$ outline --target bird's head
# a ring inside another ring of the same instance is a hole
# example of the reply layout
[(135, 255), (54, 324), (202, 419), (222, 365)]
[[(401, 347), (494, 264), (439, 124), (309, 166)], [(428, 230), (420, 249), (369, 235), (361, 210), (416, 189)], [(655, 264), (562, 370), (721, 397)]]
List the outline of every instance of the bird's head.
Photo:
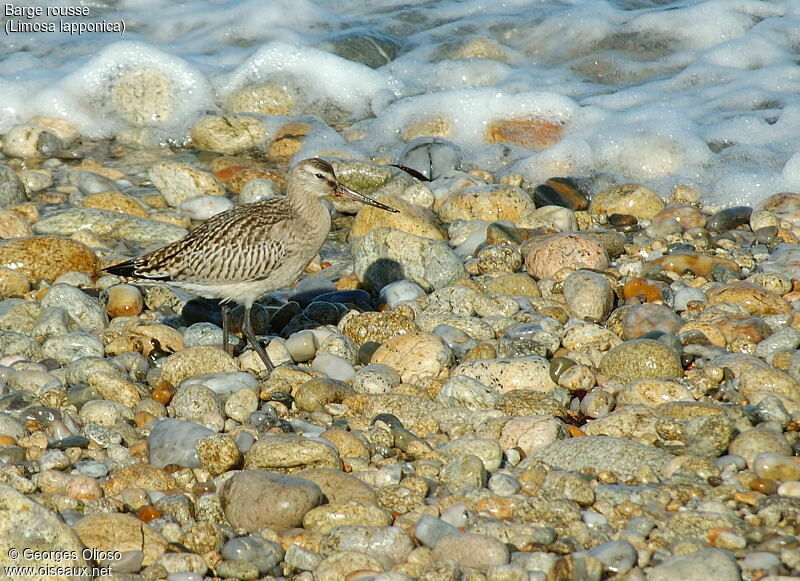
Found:
[(305, 192), (309, 192), (319, 197), (336, 195), (352, 199), (368, 205), (392, 212), (399, 212), (396, 209), (371, 199), (346, 187), (339, 182), (330, 163), (320, 158), (309, 158), (301, 161), (292, 168), (289, 175), (288, 182), (294, 187), (300, 187)]

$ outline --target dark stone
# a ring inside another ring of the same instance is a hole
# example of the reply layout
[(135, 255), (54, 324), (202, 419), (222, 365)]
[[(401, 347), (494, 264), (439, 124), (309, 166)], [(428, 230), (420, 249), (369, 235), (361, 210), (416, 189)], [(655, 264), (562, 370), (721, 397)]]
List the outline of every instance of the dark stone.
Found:
[(558, 380), (562, 373), (577, 363), (575, 361), (566, 357), (555, 357), (550, 361), (549, 372), (550, 376), (554, 383), (558, 383)]
[(368, 341), (363, 344), (359, 347), (358, 356), (359, 362), (364, 365), (368, 365), (369, 364), (374, 353), (379, 348), (381, 344), (377, 342), (373, 341)]
[(571, 178), (554, 177), (549, 179), (535, 188), (532, 196), (535, 204), (538, 207), (549, 205), (553, 205), (567, 208), (576, 211), (586, 210), (589, 205), (589, 199), (580, 184), (575, 180)]
[(272, 315), (270, 325), (272, 330), (279, 333), (293, 318), (301, 313), (302, 309), (298, 302), (294, 301), (290, 301), (283, 305), (276, 311)]
[(732, 281), (741, 280), (741, 275), (725, 265), (718, 263), (712, 267), (710, 275), (712, 280), (723, 283)]
[(402, 45), (401, 41), (389, 35), (377, 31), (361, 29), (348, 31), (333, 37), (323, 43), (323, 47), (336, 55), (349, 60), (362, 63), (371, 68), (378, 68), (394, 60), (400, 52)]
[(403, 430), (404, 428), (402, 423), (395, 415), (387, 413), (382, 413), (377, 415), (371, 420), (371, 426), (380, 421), (386, 424), (391, 427), (393, 431), (396, 430)]
[(45, 156), (54, 156), (60, 154), (64, 149), (64, 142), (56, 135), (47, 131), (43, 131), (39, 133), (37, 140), (37, 151)]
[(623, 229), (632, 227), (638, 225), (638, 220), (635, 216), (631, 215), (621, 214), (617, 213), (613, 213), (608, 216), (608, 220), (610, 225), (616, 229)]
[(88, 438), (80, 435), (73, 435), (56, 441), (49, 444), (50, 448), (65, 450), (69, 448), (87, 448), (89, 443)]
[(370, 310), (374, 307), (371, 295), (365, 291), (358, 288), (353, 290), (344, 290), (324, 293), (314, 298), (311, 304), (321, 301), (332, 303), (339, 303), (353, 305), (365, 310)]
[(347, 312), (347, 308), (343, 305), (339, 303), (328, 302), (315, 300), (304, 309), (303, 315), (309, 319), (323, 324), (336, 325), (339, 321)]
[(734, 206), (736, 207), (727, 208), (716, 213), (708, 221), (706, 227), (709, 231), (716, 232), (720, 232), (732, 230), (738, 227), (749, 223), (753, 208), (746, 206)]

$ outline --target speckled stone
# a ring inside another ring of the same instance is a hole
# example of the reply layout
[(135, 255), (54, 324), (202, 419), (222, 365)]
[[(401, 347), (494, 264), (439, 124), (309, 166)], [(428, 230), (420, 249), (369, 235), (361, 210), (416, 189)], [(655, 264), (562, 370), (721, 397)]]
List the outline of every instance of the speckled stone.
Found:
[(789, 374), (772, 367), (754, 367), (741, 372), (739, 379), (739, 391), (742, 396), (752, 401), (761, 395), (773, 393), (800, 404), (800, 383)]
[(619, 402), (629, 404), (643, 404), (652, 407), (654, 407), (666, 402), (675, 401), (694, 401), (694, 397), (688, 388), (676, 382), (667, 380), (655, 379), (639, 379), (633, 381), (628, 385), (627, 390), (619, 394), (618, 399)]
[(241, 459), (241, 455), (233, 439), (225, 434), (212, 434), (199, 438), (195, 443), (195, 447), (199, 461), (203, 467), (211, 474), (215, 476), (224, 473), (238, 465)]
[(349, 233), (349, 239), (351, 240), (364, 235), (375, 228), (386, 227), (405, 232), (413, 235), (442, 241), (446, 240), (446, 236), (439, 227), (435, 225), (433, 215), (414, 205), (397, 198), (390, 198), (386, 195), (375, 199), (398, 210), (398, 212), (394, 213), (368, 206), (363, 206), (356, 216)]
[(338, 327), (343, 334), (360, 344), (372, 341), (379, 343), (383, 343), (399, 335), (418, 330), (417, 325), (409, 319), (398, 314), (390, 312), (364, 312), (350, 311), (338, 322)]
[(360, 552), (354, 551), (343, 551), (330, 556), (322, 560), (314, 569), (314, 580), (319, 581), (338, 581), (344, 579), (353, 579), (363, 575), (379, 575), (385, 570), (380, 560)]
[(352, 501), (359, 501), (369, 504), (377, 504), (377, 497), (374, 489), (355, 476), (335, 469), (325, 468), (303, 470), (295, 473), (294, 476), (312, 481), (318, 485), (328, 502), (333, 503)]
[(323, 555), (328, 556), (345, 551), (357, 551), (371, 556), (383, 562), (388, 566), (404, 562), (414, 548), (414, 544), (406, 530), (400, 527), (347, 526), (335, 528), (325, 535), (320, 544), (320, 551)]
[(135, 198), (119, 192), (100, 192), (87, 195), (82, 202), (83, 207), (100, 209), (128, 214), (140, 217), (148, 217), (149, 213), (142, 203)]
[(243, 529), (249, 532), (257, 532), (266, 527), (282, 530), (300, 526), (308, 512), (323, 502), (323, 495), (318, 486), (312, 482), (304, 479), (266, 471), (246, 469), (233, 475), (225, 484), (220, 493), (226, 518), (234, 527)]
[(388, 511), (376, 505), (360, 501), (352, 500), (341, 502), (332, 502), (309, 511), (303, 519), (303, 528), (325, 535), (338, 526), (375, 526), (379, 527), (390, 526), (392, 522), (392, 516)]
[(604, 354), (599, 367), (601, 373), (611, 378), (623, 381), (646, 378), (683, 377), (683, 371), (680, 360), (676, 354), (662, 343), (654, 340), (646, 339), (636, 339), (638, 340), (627, 341), (613, 348)]
[[(635, 439), (655, 432), (657, 414), (651, 407), (633, 404), (615, 409), (609, 413), (591, 416), (597, 418), (586, 423), (582, 428), (585, 433), (591, 435), (605, 435), (618, 438)], [(603, 393), (599, 391), (595, 391), (583, 398), (583, 405), (587, 402), (590, 395)], [(587, 409), (584, 405), (582, 409)]]
[(621, 214), (632, 215), (641, 220), (651, 219), (664, 209), (665, 205), (663, 201), (654, 191), (644, 186), (636, 184), (624, 184), (611, 187), (598, 193), (591, 201), (589, 208), (590, 213)]
[(208, 346), (189, 347), (166, 358), (162, 366), (162, 379), (171, 384), (177, 386), (185, 379), (199, 375), (233, 371), (237, 371), (237, 366), (235, 360), (219, 348)]
[(538, 356), (528, 356), (505, 359), (488, 359), (465, 362), (454, 368), (451, 373), (451, 377), (462, 376), (471, 377), (501, 393), (519, 389), (528, 389), (540, 392), (548, 393), (557, 388), (549, 373), (549, 363), (545, 358)]
[(34, 230), (38, 235), (71, 236), (81, 231), (86, 230), (103, 239), (128, 242), (146, 247), (153, 246), (161, 246), (179, 240), (187, 234), (186, 228), (159, 220), (134, 216), (117, 212), (92, 208), (72, 208), (42, 219), (34, 225)]
[(664, 220), (672, 219), (679, 223), (684, 229), (699, 228), (703, 228), (706, 224), (707, 219), (697, 206), (684, 203), (670, 204), (657, 214), (650, 219), (654, 223)]
[(577, 234), (561, 234), (548, 237), (530, 248), (525, 256), (525, 266), (528, 273), (536, 279), (552, 278), (560, 270), (567, 268), (574, 270), (582, 268), (597, 269), (601, 270), (607, 268), (609, 257), (603, 245), (591, 238)]
[(454, 193), (447, 197), (439, 209), (439, 218), (445, 222), (452, 222), (456, 220), (465, 220), (478, 219), (490, 222), (501, 220), (509, 220), (513, 222), (525, 215), (533, 212), (535, 208), (533, 201), (525, 191), (518, 187), (507, 185), (491, 185), (466, 190)]
[(191, 136), (193, 144), (197, 149), (227, 154), (237, 154), (264, 147), (264, 143), (266, 139), (266, 128), (261, 120), (251, 116), (210, 116), (199, 119), (191, 129)]
[(280, 473), (289, 474), (302, 470), (313, 468), (341, 468), (341, 463), (337, 451), (333, 446), (323, 440), (311, 439), (293, 435), (270, 435), (259, 440), (252, 446), (245, 456), (244, 465), (245, 469), (261, 469)]
[(542, 460), (553, 466), (563, 470), (578, 471), (588, 467), (624, 474), (635, 475), (643, 465), (648, 465), (657, 471), (671, 459), (671, 455), (656, 448), (629, 440), (604, 436), (588, 436), (557, 441), (548, 446), (535, 451), (528, 458)]
[(394, 337), (383, 344), (373, 355), (371, 363), (387, 365), (395, 369), (400, 375), (403, 382), (413, 382), (423, 377), (446, 377), (453, 360), (453, 352), (440, 337), (431, 333), (412, 332)]
[[(3, 551), (0, 555), (0, 566), (7, 567), (19, 566), (24, 567), (84, 567), (89, 563), (81, 556), (84, 544), (74, 530), (63, 521), (55, 511), (46, 507), (4, 483), (0, 487), (0, 494), (3, 500), (0, 510), (0, 538), (2, 538)], [(35, 559), (25, 554), (25, 549), (45, 552)], [(10, 553), (12, 548), (18, 550), (20, 555), (16, 557)], [(39, 578), (67, 578), (66, 576), (60, 577), (40, 575)], [(6, 578), (23, 577), (22, 575), (7, 574)]]
[(22, 273), (30, 280), (35, 281), (41, 280), (52, 282), (64, 273), (72, 271), (82, 272), (93, 275), (97, 267), (97, 259), (93, 251), (85, 245), (79, 242), (63, 238), (48, 236), (32, 236), (34, 237), (7, 240), (0, 243), (0, 266), (12, 268)]
[(673, 581), (677, 579), (684, 581), (704, 581), (710, 578), (721, 581), (737, 581), (741, 579), (740, 570), (731, 552), (719, 549), (705, 549), (683, 555), (677, 555), (670, 557), (660, 564), (648, 569), (647, 576), (648, 581)]

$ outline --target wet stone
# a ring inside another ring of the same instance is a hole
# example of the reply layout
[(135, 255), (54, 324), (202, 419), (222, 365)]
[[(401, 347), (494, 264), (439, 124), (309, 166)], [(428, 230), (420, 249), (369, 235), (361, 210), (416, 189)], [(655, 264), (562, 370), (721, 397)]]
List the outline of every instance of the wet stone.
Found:
[(721, 210), (710, 217), (707, 223), (707, 230), (714, 232), (723, 232), (729, 230), (733, 230), (742, 225), (749, 224), (751, 216), (753, 212), (753, 208), (746, 206), (736, 206)]
[(558, 177), (547, 180), (544, 184), (538, 185), (533, 192), (533, 199), (537, 207), (553, 205), (575, 210), (583, 210), (587, 209), (589, 205), (589, 201), (587, 197), (576, 180), (569, 178), (563, 178)]
[(238, 563), (247, 563), (252, 564), (260, 575), (266, 575), (281, 561), (284, 555), (283, 549), (276, 543), (255, 535), (249, 535), (229, 540), (223, 546), (221, 552), (222, 557), (227, 560)]
[(419, 137), (407, 143), (400, 156), (399, 164), (417, 171), (430, 180), (436, 179), (447, 172), (460, 169), (461, 163), (461, 151), (454, 143), (439, 137)]
[(589, 207), (589, 212), (611, 214), (615, 213), (630, 214), (641, 220), (646, 220), (652, 218), (665, 208), (665, 204), (654, 191), (644, 186), (636, 184), (623, 184), (609, 188), (598, 193), (592, 200)]

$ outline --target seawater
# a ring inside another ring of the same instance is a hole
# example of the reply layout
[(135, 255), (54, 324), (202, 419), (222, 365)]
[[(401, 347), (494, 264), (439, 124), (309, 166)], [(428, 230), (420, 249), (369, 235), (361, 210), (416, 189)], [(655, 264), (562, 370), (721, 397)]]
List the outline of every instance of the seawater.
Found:
[[(534, 181), (557, 175), (607, 174), (613, 180), (646, 183), (665, 196), (676, 183), (700, 188), (708, 202), (721, 204), (754, 203), (778, 191), (800, 191), (800, 5), (799, 1), (711, 0), (698, 2), (645, 0), (504, 1), (468, 0), (215, 0), (103, 0), (33, 2), (0, 3), (4, 34), (0, 35), (0, 133), (39, 114), (69, 119), (87, 138), (112, 138), (132, 122), (115, 115), (108, 88), (126, 71), (143, 67), (164, 72), (172, 83), (175, 106), (169, 120), (144, 120), (164, 143), (187, 143), (189, 127), (201, 116), (220, 112), (227, 96), (248, 84), (286, 81), (306, 102), (337, 112), (345, 125), (355, 125), (365, 137), (348, 143), (333, 129), (310, 139), (301, 155), (338, 148), (348, 156), (366, 158), (400, 154), (403, 128), (415, 120), (443, 116), (452, 122), (451, 140), (461, 146), (468, 167), (481, 167), (498, 173), (521, 172)], [(484, 142), (485, 130), (494, 119), (531, 116), (565, 126), (560, 142), (541, 151)], [(343, 49), (354, 46), (354, 39), (362, 40), (362, 52), (354, 56)]]

